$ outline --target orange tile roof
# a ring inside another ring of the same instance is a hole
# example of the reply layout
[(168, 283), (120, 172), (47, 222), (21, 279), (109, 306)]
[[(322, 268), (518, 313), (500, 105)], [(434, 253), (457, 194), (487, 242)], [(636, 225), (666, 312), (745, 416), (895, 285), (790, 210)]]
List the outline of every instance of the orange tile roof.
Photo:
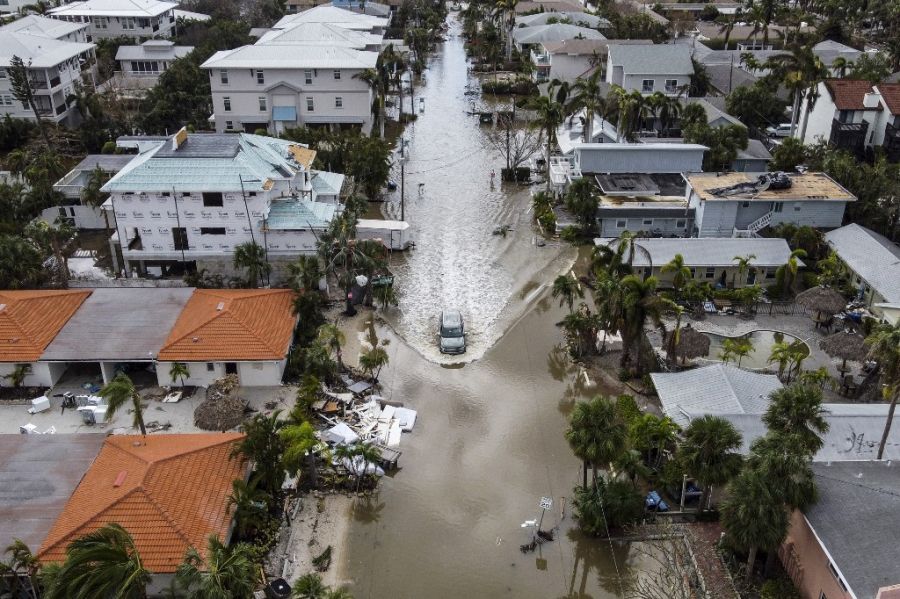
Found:
[(877, 85), (878, 90), (881, 94), (889, 110), (891, 115), (900, 115), (900, 83), (885, 83)]
[(226, 361), (279, 360), (285, 358), (297, 318), (292, 313), (293, 292), (289, 290), (223, 290), (197, 289), (188, 301), (158, 355), (160, 361)]
[(215, 534), (226, 541), (233, 515), (227, 504), (233, 480), (244, 477), (248, 465), (242, 459), (228, 459), (234, 442), (243, 436), (239, 433), (207, 433), (203, 434), (137, 435), (115, 435), (107, 438), (98, 456), (74, 492), (48, 534), (37, 555), (43, 563), (64, 561), (66, 548), (75, 539), (110, 523), (118, 523), (132, 535), (137, 549), (148, 569), (157, 573), (173, 573), (189, 547), (194, 547), (203, 555), (206, 551), (208, 535)]
[(33, 362), (39, 359), (46, 348), (90, 294), (90, 290), (61, 290), (7, 291), (0, 291), (0, 358), (0, 362)]
[(838, 110), (881, 110), (880, 105), (874, 108), (866, 108), (864, 104), (865, 95), (873, 91), (873, 86), (869, 81), (841, 79), (832, 80), (826, 80), (825, 84)]

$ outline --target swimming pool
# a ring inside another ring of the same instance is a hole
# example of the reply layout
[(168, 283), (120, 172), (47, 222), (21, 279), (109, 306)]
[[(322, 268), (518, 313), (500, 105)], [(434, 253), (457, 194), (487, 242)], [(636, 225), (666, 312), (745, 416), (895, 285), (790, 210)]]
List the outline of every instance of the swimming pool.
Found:
[[(777, 363), (768, 364), (768, 359), (775, 344), (782, 341), (792, 343), (800, 338), (786, 333), (768, 330), (757, 330), (739, 337), (749, 338), (753, 346), (751, 353), (741, 359), (740, 367), (748, 369), (768, 369), (777, 370)], [(721, 361), (722, 349), (723, 342), (730, 337), (713, 333), (705, 333), (711, 340), (709, 354), (706, 358), (713, 361)], [(736, 361), (730, 362), (736, 365)]]

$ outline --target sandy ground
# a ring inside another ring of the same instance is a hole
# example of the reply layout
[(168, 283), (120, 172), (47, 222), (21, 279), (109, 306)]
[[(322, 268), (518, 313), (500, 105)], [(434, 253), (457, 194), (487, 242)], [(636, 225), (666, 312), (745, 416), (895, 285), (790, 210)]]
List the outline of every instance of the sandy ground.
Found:
[(320, 573), (324, 583), (330, 586), (340, 586), (337, 578), (338, 566), (344, 558), (343, 554), (346, 549), (346, 539), (352, 515), (354, 501), (366, 501), (340, 494), (317, 494), (304, 495), (293, 505), (289, 516), (291, 525), (270, 556), (270, 563), (267, 573), (271, 576), (284, 578), (291, 584), (300, 577), (308, 573), (314, 572), (313, 559), (321, 554), (328, 546), (332, 546), (332, 565), (327, 571)]
[[(51, 405), (49, 410), (36, 414), (27, 413), (30, 404), (0, 404), (0, 434), (19, 433), (19, 427), (27, 423), (33, 423), (39, 432), (55, 429), (57, 434), (72, 433), (106, 432), (112, 434), (133, 434), (137, 431), (131, 427), (133, 415), (130, 409), (124, 409), (114, 415), (108, 423), (89, 426), (82, 422), (81, 414), (71, 409), (62, 410), (62, 398), (52, 396), (68, 391), (78, 394), (85, 393), (76, 385), (59, 385), (48, 392)], [(145, 400), (144, 421), (149, 433), (156, 431), (171, 433), (184, 433), (203, 432), (193, 424), (194, 411), (204, 398), (206, 393), (201, 389), (192, 397), (184, 399), (177, 403), (163, 403), (155, 399)], [(273, 410), (266, 405), (274, 401), (274, 408), (287, 412), (293, 404), (296, 389), (286, 386), (276, 387), (242, 388), (238, 395), (249, 401), (250, 407), (266, 414)], [(156, 428), (153, 424), (170, 425), (166, 430)], [(161, 393), (160, 388), (147, 390), (151, 393)], [(22, 398), (27, 402), (29, 398)]]

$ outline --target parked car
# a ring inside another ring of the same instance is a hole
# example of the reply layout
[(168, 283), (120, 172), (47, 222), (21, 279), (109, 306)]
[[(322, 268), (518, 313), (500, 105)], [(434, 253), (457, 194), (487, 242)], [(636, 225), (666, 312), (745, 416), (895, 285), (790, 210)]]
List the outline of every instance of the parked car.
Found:
[(771, 137), (780, 137), (782, 138), (791, 136), (791, 123), (782, 123), (782, 124), (771, 126), (766, 129), (766, 133)]
[(464, 325), (462, 316), (460, 312), (456, 310), (446, 310), (441, 313), (440, 319), (439, 338), (439, 345), (441, 353), (454, 354), (463, 354), (466, 350), (466, 343)]

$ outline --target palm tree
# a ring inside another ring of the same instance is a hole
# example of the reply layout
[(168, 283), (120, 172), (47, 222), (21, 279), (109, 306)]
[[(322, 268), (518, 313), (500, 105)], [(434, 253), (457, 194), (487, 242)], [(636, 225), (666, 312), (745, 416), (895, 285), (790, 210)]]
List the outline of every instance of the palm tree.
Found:
[(115, 597), (121, 599), (146, 599), (146, 589), (152, 578), (152, 573), (144, 565), (130, 534), (118, 524), (110, 523), (71, 542), (66, 551), (66, 559), (59, 571), (52, 594), (45, 599), (61, 599), (73, 597)]
[(644, 414), (632, 421), (629, 427), (629, 434), (633, 447), (645, 453), (647, 457), (647, 462), (655, 468), (659, 467), (665, 452), (674, 446), (681, 428), (668, 416), (658, 417), (652, 414)]
[(317, 337), (319, 342), (328, 348), (335, 356), (336, 364), (338, 373), (343, 370), (342, 355), (342, 347), (346, 340), (344, 333), (336, 323), (325, 323), (319, 327)]
[(638, 476), (645, 478), (651, 476), (651, 470), (646, 466), (640, 452), (635, 449), (630, 449), (625, 451), (617, 458), (613, 461), (612, 468), (617, 475), (620, 473), (626, 475), (635, 489), (636, 487), (636, 480)]
[(747, 337), (738, 337), (734, 338), (728, 338), (723, 341), (722, 346), (722, 351), (720, 358), (724, 364), (736, 359), (738, 368), (741, 366), (742, 359), (751, 353), (754, 348), (751, 340)]
[(232, 480), (232, 492), (228, 498), (228, 506), (234, 510), (235, 530), (239, 538), (248, 538), (266, 525), (268, 521), (267, 506), (270, 498), (265, 492), (241, 479)]
[(817, 89), (818, 83), (828, 77), (828, 71), (819, 57), (812, 52), (812, 44), (800, 39), (790, 45), (790, 53), (776, 55), (762, 64), (764, 68), (771, 69), (774, 75), (791, 91), (793, 98), (793, 107), (791, 119), (791, 137), (796, 137), (797, 119), (799, 115), (802, 100), (806, 99), (810, 101), (810, 110), (806, 111), (807, 116), (804, 121), (799, 139), (804, 140), (808, 119), (808, 115), (811, 110)]
[(680, 291), (686, 281), (692, 278), (691, 269), (686, 265), (682, 254), (678, 253), (667, 263), (661, 267), (661, 273), (665, 274), (670, 273), (674, 273), (673, 278), (673, 286), (676, 292)]
[(389, 361), (389, 357), (384, 347), (380, 345), (376, 345), (367, 351), (363, 352), (359, 358), (359, 365), (364, 371), (370, 375), (373, 383), (377, 382), (380, 373), (383, 367), (387, 365)]
[(319, 290), (319, 282), (323, 275), (321, 263), (318, 256), (308, 255), (301, 255), (287, 266), (291, 288), (298, 292), (315, 291)]
[(769, 431), (796, 438), (797, 442), (810, 457), (816, 454), (823, 445), (822, 435), (828, 432), (829, 428), (822, 405), (822, 393), (820, 388), (797, 383), (777, 390), (770, 395), (771, 401), (762, 419)]
[(254, 464), (254, 471), (250, 481), (255, 484), (262, 490), (270, 494), (275, 494), (281, 488), (284, 478), (284, 469), (281, 462), (284, 450), (284, 444), (278, 433), (284, 424), (280, 419), (281, 410), (276, 410), (269, 415), (257, 414), (251, 419), (243, 423), (241, 430), (246, 435), (236, 443), (232, 449), (231, 458), (242, 456)]
[(315, 573), (309, 573), (299, 578), (294, 585), (292, 595), (293, 599), (352, 599), (352, 595), (344, 588), (333, 589), (323, 583), (319, 574)]
[(187, 599), (229, 599), (233, 597), (251, 597), (259, 582), (252, 546), (241, 543), (229, 547), (224, 545), (216, 534), (209, 536), (205, 557), (192, 547), (187, 550), (183, 561), (177, 568), (176, 579)]
[(882, 392), (885, 400), (890, 400), (890, 406), (882, 437), (879, 444), (877, 458), (881, 461), (890, 431), (897, 402), (900, 397), (900, 322), (892, 326), (887, 324), (881, 325), (866, 339), (866, 343), (870, 346), (869, 357), (878, 363), (881, 381), (883, 385)]
[(649, 318), (655, 326), (662, 327), (662, 311), (669, 305), (656, 293), (657, 279), (652, 276), (642, 279), (635, 275), (629, 275), (621, 279), (622, 295), (622, 325), (620, 330), (623, 340), (622, 366), (626, 365), (637, 348), (638, 366), (638, 375), (642, 369), (640, 358), (646, 337), (644, 327)]
[(601, 71), (598, 67), (586, 78), (578, 78), (572, 87), (573, 96), (568, 106), (569, 111), (573, 113), (583, 109), (585, 113), (584, 121), (583, 141), (591, 144), (593, 132), (593, 124), (595, 115), (604, 116), (608, 104), (602, 94), (601, 81)]
[(505, 58), (507, 62), (512, 61), (512, 50), (513, 44), (512, 33), (515, 26), (516, 8), (519, 0), (495, 0), (495, 14), (497, 19), (503, 21), (505, 34), (506, 48)]
[(545, 156), (547, 172), (547, 179), (546, 186), (549, 191), (551, 184), (549, 173), (551, 149), (557, 141), (556, 134), (557, 127), (564, 121), (565, 117), (564, 107), (562, 103), (547, 96), (540, 96), (532, 99), (529, 103), (529, 107), (536, 112), (536, 117), (531, 123), (532, 127), (542, 130), (546, 136), (546, 145)]
[(395, 290), (392, 284), (383, 285), (376, 288), (375, 293), (377, 299), (381, 305), (382, 310), (386, 310), (390, 306), (394, 306), (398, 305), (398, 298)]
[(781, 278), (783, 286), (783, 294), (787, 296), (796, 280), (799, 269), (799, 262), (798, 258), (806, 258), (807, 254), (805, 250), (801, 249), (797, 249), (792, 251), (788, 260), (785, 264), (779, 267), (776, 272), (776, 276)]
[(17, 591), (20, 575), (28, 578), (31, 597), (38, 599), (38, 575), (42, 566), (37, 558), (33, 555), (30, 549), (21, 539), (15, 538), (11, 544), (6, 547), (4, 553), (10, 555), (11, 559), (9, 563), (0, 563), (0, 566), (5, 566), (6, 572), (0, 571), (0, 580), (9, 580), (14, 587), (9, 589), (13, 593), (13, 597), (20, 597)]
[(851, 61), (848, 61), (845, 57), (839, 56), (832, 61), (831, 65), (831, 69), (836, 70), (839, 78), (843, 79), (846, 75), (846, 70), (854, 65)]
[[(82, 204), (96, 208), (100, 207), (108, 199), (109, 194), (102, 192), (102, 187), (110, 177), (107, 174), (98, 164), (91, 172), (81, 193), (81, 200)], [(110, 233), (110, 228), (108, 215), (108, 211), (102, 210), (104, 218), (106, 232), (108, 237)]]
[(784, 503), (775, 493), (772, 483), (763, 473), (756, 469), (746, 468), (730, 483), (728, 497), (721, 503), (721, 519), (726, 535), (726, 539), (733, 545), (748, 551), (747, 576), (752, 577), (757, 553), (760, 548), (771, 551), (776, 549), (786, 537), (789, 525), (789, 515)]
[(367, 68), (356, 74), (352, 77), (366, 82), (373, 93), (373, 97), (372, 112), (379, 124), (379, 135), (383, 140), (386, 116), (385, 113), (385, 100), (386, 90), (384, 89), (383, 78), (379, 71), (373, 68)]
[(271, 265), (268, 261), (265, 249), (253, 241), (240, 244), (234, 248), (233, 264), (236, 269), (242, 269), (247, 271), (247, 286), (252, 289), (258, 288), (260, 283), (264, 277), (268, 277), (272, 269)]
[(568, 429), (564, 434), (576, 456), (583, 461), (583, 486), (587, 489), (587, 471), (589, 465), (593, 471), (593, 484), (597, 486), (598, 470), (601, 466), (606, 468), (621, 455), (625, 447), (627, 436), (626, 426), (617, 413), (614, 402), (606, 397), (598, 395), (589, 401), (582, 401), (577, 403), (570, 416)]
[(314, 475), (315, 457), (311, 450), (319, 443), (315, 435), (315, 430), (308, 421), (298, 423), (292, 423), (283, 427), (279, 432), (285, 446), (282, 460), (286, 471), (292, 476), (296, 475), (300, 471), (304, 461), (310, 464), (310, 473)]
[(358, 492), (361, 480), (367, 476), (369, 466), (377, 464), (381, 459), (381, 451), (372, 443), (359, 443), (353, 447), (353, 455), (356, 465), (355, 472), (357, 480), (357, 492)]
[(779, 368), (778, 373), (779, 378), (783, 379), (789, 363), (791, 362), (792, 358), (790, 343), (782, 340), (780, 341), (776, 340), (772, 347), (768, 361), (768, 363), (777, 363)]
[(810, 466), (813, 454), (809, 452), (804, 440), (797, 436), (770, 430), (768, 434), (758, 439), (752, 444), (745, 468), (758, 471), (769, 483), (775, 497), (781, 500), (789, 510), (805, 510), (817, 502), (818, 496), (814, 474)]
[(105, 399), (107, 403), (106, 417), (111, 420), (117, 411), (130, 402), (133, 413), (133, 427), (140, 429), (141, 435), (146, 436), (146, 430), (143, 418), (143, 408), (141, 397), (130, 378), (125, 373), (119, 373), (112, 381), (108, 383), (100, 390), (99, 395)]
[(712, 487), (723, 485), (733, 478), (740, 470), (742, 458), (739, 452), (743, 438), (730, 421), (717, 416), (706, 415), (693, 419), (683, 433), (683, 441), (678, 449), (677, 458), (682, 467), (704, 487), (700, 503), (700, 511), (706, 509)]
[(745, 256), (735, 256), (732, 261), (737, 262), (737, 269), (732, 279), (732, 288), (736, 287), (737, 278), (741, 280), (742, 284), (745, 282), (744, 275), (748, 270), (753, 261), (758, 257), (754, 254), (749, 254)]
[(559, 298), (559, 306), (567, 305), (570, 313), (574, 312), (574, 303), (576, 298), (584, 298), (584, 293), (577, 281), (568, 274), (560, 275), (554, 279), (552, 287), (552, 298)]
[(186, 364), (182, 362), (173, 362), (169, 371), (169, 375), (173, 384), (180, 378), (182, 388), (185, 386), (184, 378), (190, 376), (190, 372)]

